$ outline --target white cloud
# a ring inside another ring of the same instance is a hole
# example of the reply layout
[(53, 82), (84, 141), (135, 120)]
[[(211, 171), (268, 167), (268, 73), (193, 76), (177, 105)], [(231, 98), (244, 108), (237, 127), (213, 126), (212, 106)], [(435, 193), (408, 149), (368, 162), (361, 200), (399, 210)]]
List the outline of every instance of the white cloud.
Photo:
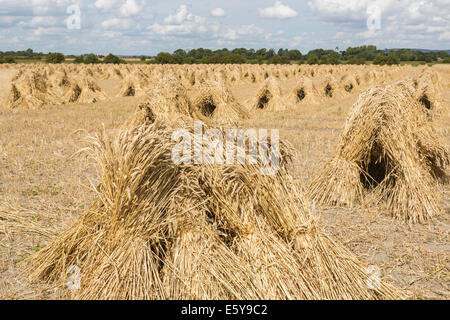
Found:
[(23, 15), (23, 16), (32, 14), (36, 16), (53, 15), (64, 15), (66, 10), (63, 10), (73, 3), (71, 0), (24, 0), (20, 1), (14, 0), (0, 0), (0, 15)]
[(426, 28), (426, 32), (432, 33), (439, 32), (444, 32), (448, 30), (449, 28), (445, 26), (429, 26), (427, 27)]
[[(49, 13), (53, 11), (58, 7), (68, 6), (72, 4), (70, 0), (31, 0), (31, 7), (33, 10), (34, 14), (39, 15), (44, 15)], [(30, 1), (26, 1), (24, 2), (28, 2)]]
[(111, 39), (118, 38), (123, 35), (122, 34), (121, 32), (113, 31), (107, 31), (103, 34), (107, 37)]
[(363, 20), (367, 19), (366, 11), (370, 3), (375, 1), (363, 0), (314, 0), (308, 2), (309, 7), (311, 8), (313, 12), (325, 18), (329, 18), (334, 20), (343, 20), (347, 19), (352, 20)]
[(225, 10), (222, 8), (216, 8), (211, 11), (211, 15), (215, 17), (224, 17), (226, 14)]
[(190, 20), (186, 20), (180, 24), (162, 24), (156, 23), (147, 28), (154, 33), (161, 35), (187, 35), (197, 33), (205, 33), (208, 29), (205, 23), (206, 21), (204, 18), (195, 16)]
[[(450, 32), (450, 4), (449, 0), (350, 0), (312, 0), (307, 3), (313, 12), (327, 22), (335, 24), (339, 24), (349, 32), (353, 34), (356, 39), (365, 39), (369, 42), (383, 42), (384, 45), (397, 42), (396, 46), (407, 45), (410, 39), (433, 39), (445, 40), (444, 32)], [(374, 6), (378, 7), (380, 12), (380, 30), (369, 30), (367, 23), (369, 16), (367, 9)]]
[(163, 19), (163, 23), (155, 23), (147, 28), (154, 35), (165, 37), (175, 36), (184, 37), (188, 36), (193, 37), (202, 35), (202, 38), (235, 40), (245, 36), (261, 35), (264, 30), (253, 24), (244, 25), (236, 27), (230, 27), (224, 26), (216, 22), (201, 16), (197, 16), (191, 13), (186, 5), (181, 5), (174, 14), (172, 13)]
[(288, 6), (284, 5), (283, 5), (281, 1), (276, 1), (274, 5), (271, 7), (264, 8), (259, 10), (260, 16), (266, 18), (280, 19), (284, 19), (293, 18), (298, 16), (298, 13), (294, 10)]
[(36, 16), (31, 19), (32, 20), (26, 21), (21, 21), (17, 24), (22, 27), (29, 27), (33, 28), (40, 27), (47, 27), (52, 26), (63, 25), (64, 24), (64, 20), (59, 17), (47, 16)]
[(295, 47), (299, 45), (303, 40), (303, 37), (301, 36), (295, 36), (290, 43), (290, 46)]
[(371, 29), (373, 30), (369, 30), (362, 32), (360, 32), (355, 34), (356, 38), (367, 39), (372, 39), (381, 38), (383, 33), (380, 31), (375, 30)]
[(128, 29), (134, 24), (129, 19), (111, 18), (102, 22), (101, 25), (104, 29)]
[(191, 24), (179, 25), (162, 25), (158, 23), (156, 23), (149, 27), (151, 31), (157, 34), (162, 35), (187, 35), (195, 32), (195, 25)]
[(38, 36), (46, 36), (57, 35), (61, 34), (62, 31), (64, 31), (64, 28), (55, 28), (53, 27), (49, 28), (41, 27), (36, 28), (38, 29), (33, 30), (33, 35)]
[(180, 6), (175, 13), (171, 14), (164, 19), (164, 24), (156, 23), (149, 27), (147, 29), (156, 34), (165, 36), (170, 35), (181, 35), (202, 34), (207, 32), (212, 27), (207, 24), (207, 21), (204, 17), (196, 16), (189, 12), (186, 5), (180, 5)]
[(98, 8), (100, 9), (104, 9), (108, 10), (115, 6), (117, 2), (117, 0), (97, 0), (94, 5)]
[(186, 21), (189, 21), (193, 19), (193, 15), (192, 14), (188, 12), (188, 9), (186, 5), (181, 5), (176, 12), (176, 13), (170, 15), (164, 19), (164, 23), (171, 25), (179, 25)]
[(253, 24), (250, 25), (246, 25), (240, 26), (239, 27), (235, 29), (231, 28), (227, 28), (224, 34), (222, 35), (217, 34), (219, 35), (217, 36), (221, 36), (226, 39), (231, 40), (235, 40), (241, 37), (242, 36), (259, 35), (263, 33), (264, 31), (263, 29), (258, 27)]
[(126, 0), (124, 4), (120, 7), (120, 14), (125, 17), (133, 16), (134, 15), (138, 14), (141, 10), (140, 6), (136, 3), (136, 0)]
[(230, 40), (236, 40), (238, 38), (238, 34), (237, 34), (236, 30), (234, 30), (230, 28), (223, 34), (223, 36), (224, 38)]
[[(449, 11), (448, 0), (440, 0), (435, 1), (427, 0), (312, 0), (307, 3), (312, 11), (329, 22), (342, 22), (357, 21), (365, 23), (368, 18), (367, 9), (370, 7), (378, 7), (381, 12), (381, 19), (384, 21), (395, 21), (399, 24), (414, 24), (431, 21), (436, 22), (441, 22), (448, 21), (450, 12)], [(447, 1), (447, 6), (443, 3)]]
[(450, 31), (447, 31), (447, 32), (440, 34), (438, 40), (445, 40), (450, 41)]
[(267, 33), (264, 37), (265, 40), (269, 40), (273, 38), (274, 34), (276, 36), (280, 36), (284, 34), (285, 32), (284, 30), (280, 30), (275, 33)]
[(262, 28), (258, 27), (253, 24), (249, 25), (246, 25), (240, 26), (238, 30), (238, 34), (243, 35), (260, 34), (264, 32), (264, 31)]

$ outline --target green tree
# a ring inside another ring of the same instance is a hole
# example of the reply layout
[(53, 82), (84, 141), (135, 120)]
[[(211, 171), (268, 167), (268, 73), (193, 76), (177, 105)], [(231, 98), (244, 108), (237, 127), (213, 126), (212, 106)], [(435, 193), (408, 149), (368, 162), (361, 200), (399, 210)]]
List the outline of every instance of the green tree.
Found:
[(284, 55), (282, 56), (276, 55), (269, 59), (269, 63), (272, 64), (289, 64), (290, 62), (289, 58), (288, 57)]
[(307, 63), (310, 65), (319, 64), (319, 58), (314, 54), (310, 54), (312, 55), (308, 55)]
[(8, 56), (4, 57), (5, 64), (6, 63), (16, 63), (16, 61), (13, 57), (9, 56)]
[(15, 59), (13, 57), (9, 56), (4, 56), (6, 57), (1, 57), (0, 60), (0, 64), (7, 63), (12, 64), (16, 63)]
[(29, 48), (30, 49), (28, 49), (25, 51), (27, 56), (33, 56), (34, 55), (34, 51), (33, 50)]
[(319, 64), (324, 65), (324, 64), (328, 64), (329, 63), (328, 58), (328, 56), (324, 55), (320, 58), (319, 63)]
[(289, 51), (290, 50), (281, 48), (279, 49), (277, 54), (280, 56), (282, 56), (289, 52)]
[(275, 55), (275, 49), (271, 49), (267, 51), (265, 55), (265, 58), (268, 59), (269, 59)]
[(247, 61), (245, 57), (241, 55), (237, 54), (231, 54), (227, 56), (226, 55), (223, 59), (222, 57), (222, 63), (229, 64), (243, 64)]
[(84, 63), (89, 64), (96, 64), (100, 62), (97, 56), (98, 55), (92, 54), (90, 54), (86, 56), (84, 60)]
[(178, 54), (174, 54), (173, 56), (172, 54), (172, 63), (175, 64), (182, 64), (184, 59), (182, 55)]
[(172, 55), (170, 53), (164, 52), (162, 52), (158, 54), (155, 59), (155, 62), (159, 64), (171, 64), (172, 62)]
[(103, 59), (103, 63), (110, 64), (122, 64), (126, 63), (125, 60), (121, 59), (118, 57), (110, 53)]
[(187, 57), (183, 59), (183, 63), (186, 64), (194, 64), (196, 63), (196, 59), (193, 57)]
[(378, 55), (377, 55), (373, 61), (373, 64), (378, 65), (385, 65), (387, 61), (387, 57), (384, 55), (380, 54)]
[(363, 45), (365, 46), (353, 47), (348, 47), (344, 52), (343, 50), (342, 55), (345, 60), (349, 60), (354, 57), (359, 58), (363, 58), (366, 60), (373, 60), (378, 54), (382, 54), (383, 53), (381, 50), (377, 50), (377, 47), (372, 45), (367, 45), (369, 46)]
[(175, 50), (173, 54), (175, 55), (179, 55), (183, 57), (187, 56), (186, 55), (186, 51), (182, 49), (177, 49), (179, 50)]
[(425, 62), (430, 63), (433, 61), (433, 56), (430, 54), (426, 54), (425, 57)]
[(329, 59), (329, 63), (333, 65), (337, 65), (341, 63), (341, 62), (337, 57), (333, 56), (332, 55)]
[(61, 63), (65, 61), (65, 56), (61, 53), (49, 53), (46, 58), (46, 62), (50, 63), (57, 64)]
[(267, 50), (268, 49), (262, 48), (264, 49), (260, 49), (256, 51), (255, 55), (262, 58), (266, 56)]
[(308, 56), (314, 55), (317, 56), (318, 59), (322, 59), (320, 58), (324, 55), (326, 55), (326, 51), (323, 49), (317, 49), (313, 50), (312, 49), (309, 53), (308, 51)]
[(389, 65), (398, 65), (400, 62), (399, 57), (398, 59), (394, 53), (390, 53), (387, 57), (386, 60), (386, 64)]
[(347, 63), (349, 64), (358, 65), (365, 65), (366, 63), (365, 59), (361, 57), (351, 57), (353, 58), (349, 59)]
[(295, 49), (294, 50), (290, 50), (286, 53), (284, 54), (291, 60), (301, 60), (303, 58), (302, 54), (299, 50)]
[(73, 62), (76, 64), (84, 63), (84, 58), (83, 56), (79, 56), (75, 58)]

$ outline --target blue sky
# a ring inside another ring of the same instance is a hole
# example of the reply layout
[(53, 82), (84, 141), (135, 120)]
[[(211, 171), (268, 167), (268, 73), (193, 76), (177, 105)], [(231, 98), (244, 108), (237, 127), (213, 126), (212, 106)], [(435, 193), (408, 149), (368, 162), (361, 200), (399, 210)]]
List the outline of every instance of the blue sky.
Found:
[[(0, 0), (0, 51), (31, 49), (45, 52), (54, 51), (77, 54), (86, 53), (112, 53), (124, 55), (152, 55), (162, 51), (172, 51), (179, 48), (188, 49), (201, 47), (210, 49), (243, 47), (250, 48), (298, 48), (304, 53), (315, 48), (334, 49), (373, 43), (380, 48), (403, 48), (450, 49), (450, 0), (304, 0), (299, 1), (287, 0), (280, 1), (270, 0), (249, 1), (235, 0), (224, 1), (150, 0), (21, 0)], [(67, 9), (75, 4), (80, 10), (80, 29), (68, 28), (67, 20), (76, 27), (77, 17), (76, 11)]]

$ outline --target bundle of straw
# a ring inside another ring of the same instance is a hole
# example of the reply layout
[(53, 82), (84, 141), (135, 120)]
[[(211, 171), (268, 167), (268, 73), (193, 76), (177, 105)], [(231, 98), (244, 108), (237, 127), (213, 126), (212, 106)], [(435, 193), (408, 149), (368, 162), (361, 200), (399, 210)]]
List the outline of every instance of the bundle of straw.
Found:
[(282, 93), (281, 86), (277, 80), (272, 77), (268, 77), (264, 82), (256, 94), (254, 98), (250, 99), (249, 103), (250, 107), (250, 111), (260, 110), (271, 111), (285, 111), (288, 107), (288, 103)]
[(192, 114), (194, 118), (202, 120), (206, 123), (225, 124), (230, 124), (235, 123), (239, 120), (248, 118), (248, 115), (244, 107), (237, 102), (229, 88), (225, 84), (224, 82), (206, 81), (200, 88), (200, 92), (192, 103), (193, 107)]
[(131, 122), (131, 126), (123, 128), (117, 137), (111, 139), (104, 133), (91, 138), (91, 146), (88, 150), (99, 165), (100, 185), (96, 188), (97, 200), (75, 224), (29, 260), (30, 279), (56, 282), (63, 286), (67, 280), (67, 267), (75, 265), (81, 269), (81, 288), (70, 293), (74, 299), (381, 299), (398, 298), (402, 296), (398, 290), (383, 282), (378, 288), (369, 289), (366, 283), (369, 275), (363, 265), (341, 245), (331, 240), (321, 229), (304, 200), (299, 188), (287, 172), (288, 148), (282, 143), (280, 147), (283, 158), (278, 174), (264, 177), (260, 173), (261, 162), (256, 165), (175, 165), (170, 158), (175, 144), (171, 139), (172, 131), (157, 118), (153, 121)]
[(314, 104), (320, 102), (321, 96), (319, 92), (310, 78), (306, 77), (302, 77), (294, 88), (290, 94), (287, 99), (290, 105), (295, 105), (301, 103)]
[(18, 108), (37, 109), (48, 104), (53, 104), (57, 102), (57, 98), (49, 83), (47, 73), (43, 73), (31, 70), (31, 71), (20, 72), (20, 75), (16, 76), (16, 80), (13, 81), (6, 105), (12, 109)]
[(386, 201), (390, 212), (396, 218), (412, 222), (423, 222), (440, 212), (438, 194), (434, 186), (436, 181), (446, 181), (446, 170), (450, 161), (450, 154), (435, 132), (432, 124), (423, 107), (414, 94), (415, 90), (410, 81), (406, 81), (383, 87), (371, 89), (362, 94), (354, 106), (348, 119), (334, 158), (324, 166), (324, 168), (312, 182), (310, 189), (312, 200), (327, 205), (353, 205), (362, 201), (366, 194), (370, 194), (369, 200), (377, 202)]

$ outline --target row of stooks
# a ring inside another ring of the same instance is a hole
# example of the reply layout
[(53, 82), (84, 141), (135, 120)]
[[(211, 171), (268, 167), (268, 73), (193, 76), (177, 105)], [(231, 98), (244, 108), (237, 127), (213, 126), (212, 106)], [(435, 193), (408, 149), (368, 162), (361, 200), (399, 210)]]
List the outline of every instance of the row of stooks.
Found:
[(435, 101), (426, 102), (418, 82), (406, 81), (371, 89), (362, 94), (352, 109), (335, 155), (312, 183), (306, 196), (290, 175), (288, 165), (292, 156), (290, 147), (281, 142), (281, 168), (275, 176), (261, 176), (260, 165), (174, 165), (170, 153), (175, 144), (171, 139), (173, 129), (182, 126), (193, 135), (191, 106), (181, 86), (165, 81), (155, 88), (153, 98), (149, 97), (115, 137), (104, 133), (91, 137), (90, 153), (98, 163), (100, 183), (97, 189), (97, 199), (84, 215), (47, 247), (28, 260), (28, 271), (32, 280), (44, 280), (65, 286), (67, 266), (76, 265), (82, 270), (81, 289), (70, 292), (70, 297), (78, 299), (395, 299), (408, 297), (408, 293), (392, 286), (384, 279), (372, 284), (365, 266), (348, 250), (325, 234), (307, 199), (327, 205), (340, 206), (385, 201), (394, 217), (413, 222), (424, 222), (440, 211), (435, 184), (444, 181), (450, 155), (433, 129), (433, 120), (439, 111)]
[[(186, 81), (185, 85), (190, 83), (193, 84), (208, 80), (216, 80), (219, 75), (224, 81), (261, 82), (270, 77), (281, 79), (289, 79), (300, 76), (304, 76), (320, 78), (324, 76), (333, 75), (339, 78), (346, 74), (352, 74), (361, 79), (368, 78), (380, 78), (389, 76), (410, 69), (410, 66), (395, 67), (375, 66), (319, 66), (293, 65), (285, 66), (263, 65), (184, 65), (180, 66), (166, 65), (153, 65), (149, 66), (141, 65), (100, 65), (84, 66), (71, 64), (57, 65), (36, 64), (1, 65), (0, 69), (14, 69), (20, 72), (33, 71), (50, 76), (58, 72), (83, 76), (88, 76), (104, 80), (121, 80), (134, 73), (138, 76), (143, 75), (155, 79), (159, 79), (165, 75), (172, 74), (177, 77)], [(418, 68), (422, 71), (425, 68)]]
[[(231, 86), (251, 82), (262, 83), (256, 98), (249, 102), (248, 109), (266, 109), (274, 111), (284, 110), (300, 103), (315, 103), (335, 97), (341, 97), (354, 92), (357, 87), (384, 83), (393, 80), (399, 72), (400, 68), (365, 70), (357, 67), (353, 70), (349, 67), (335, 68), (315, 67), (285, 67), (280, 69), (271, 67), (247, 68), (236, 66), (234, 68), (222, 66), (214, 67), (193, 67), (192, 70), (173, 67), (159, 67), (125, 66), (121, 67), (101, 66), (88, 67), (84, 66), (62, 66), (34, 65), (20, 68), (12, 80), (12, 85), (6, 104), (8, 108), (14, 109), (18, 108), (37, 109), (47, 105), (58, 105), (72, 103), (92, 103), (112, 99), (101, 88), (98, 84), (98, 80), (113, 79), (120, 82), (121, 86), (117, 96), (121, 97), (132, 96), (140, 97), (147, 95), (148, 89), (157, 85), (160, 79), (169, 76), (182, 84), (186, 89), (211, 87), (211, 83), (219, 83), (223, 86)], [(292, 79), (298, 83), (288, 97), (283, 97), (280, 81)], [(438, 82), (436, 73), (433, 77), (433, 82)]]

